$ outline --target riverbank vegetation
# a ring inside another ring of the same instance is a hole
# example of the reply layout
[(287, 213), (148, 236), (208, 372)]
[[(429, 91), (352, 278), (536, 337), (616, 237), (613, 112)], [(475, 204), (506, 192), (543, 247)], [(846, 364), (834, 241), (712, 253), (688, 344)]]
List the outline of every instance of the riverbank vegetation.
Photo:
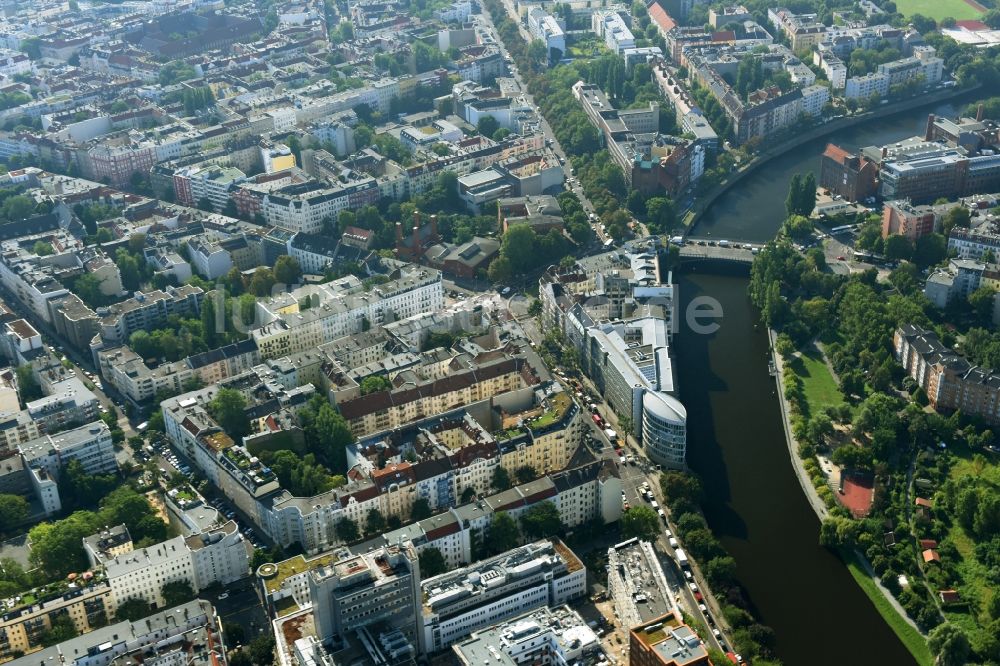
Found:
[[(926, 633), (945, 623), (950, 639), (935, 642), (942, 651), (960, 648), (964, 639), (977, 663), (1000, 663), (1000, 595), (993, 592), (1000, 583), (1000, 482), (996, 457), (987, 447), (994, 433), (975, 420), (957, 413), (947, 416), (925, 409), (926, 398), (892, 357), (892, 334), (899, 325), (911, 323), (933, 328), (947, 341), (955, 341), (954, 317), (938, 311), (922, 294), (914, 265), (904, 261), (881, 281), (874, 269), (846, 276), (828, 273), (819, 248), (798, 252), (787, 238), (772, 241), (757, 257), (752, 268), (750, 295), (766, 324), (780, 333), (775, 348), (785, 361), (785, 394), (790, 406), (792, 428), (808, 473), (831, 509), (820, 533), (821, 544), (863, 557), (913, 621)], [(856, 517), (839, 502), (839, 487), (833, 487), (817, 462), (817, 453), (830, 458), (847, 478), (863, 478), (873, 486), (872, 505)], [(919, 642), (902, 629), (901, 621), (890, 623), (918, 659)], [(987, 355), (993, 344), (980, 333), (970, 334), (977, 351)], [(839, 396), (831, 392), (830, 381), (837, 385)]]
[(660, 486), (679, 539), (697, 563), (702, 574), (711, 587), (726, 623), (731, 629), (732, 648), (758, 666), (778, 664), (773, 655), (774, 635), (770, 628), (757, 622), (750, 612), (751, 607), (736, 579), (736, 562), (725, 550), (708, 527), (701, 510), (701, 504), (704, 499), (704, 489), (700, 480), (693, 474), (669, 470), (661, 475)]

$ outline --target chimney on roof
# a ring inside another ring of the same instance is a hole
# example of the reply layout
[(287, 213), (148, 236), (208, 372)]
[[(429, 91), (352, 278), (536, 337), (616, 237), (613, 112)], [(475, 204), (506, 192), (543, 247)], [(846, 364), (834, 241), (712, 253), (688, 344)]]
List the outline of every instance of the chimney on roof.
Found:
[(437, 229), (437, 215), (433, 214), (430, 218), (431, 232), (431, 236), (435, 238), (437, 237), (438, 230)]
[(933, 140), (935, 115), (932, 113), (928, 115), (928, 118), (924, 138), (927, 142)]
[(398, 221), (395, 226), (396, 238), (396, 243), (398, 249), (402, 244), (402, 224)]
[(977, 107), (976, 118), (975, 116), (976, 121), (981, 122), (983, 118), (984, 112), (984, 107), (983, 103), (979, 103)]
[(883, 159), (887, 157), (888, 152), (888, 148), (887, 146), (883, 146), (881, 152), (881, 156)]

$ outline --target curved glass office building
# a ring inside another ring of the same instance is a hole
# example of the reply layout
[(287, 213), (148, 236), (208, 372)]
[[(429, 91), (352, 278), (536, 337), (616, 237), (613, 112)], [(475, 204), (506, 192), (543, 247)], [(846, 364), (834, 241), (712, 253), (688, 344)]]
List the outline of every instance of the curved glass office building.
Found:
[(661, 465), (675, 468), (684, 466), (686, 446), (686, 410), (682, 403), (671, 395), (657, 391), (645, 391), (642, 398), (642, 443), (650, 460)]

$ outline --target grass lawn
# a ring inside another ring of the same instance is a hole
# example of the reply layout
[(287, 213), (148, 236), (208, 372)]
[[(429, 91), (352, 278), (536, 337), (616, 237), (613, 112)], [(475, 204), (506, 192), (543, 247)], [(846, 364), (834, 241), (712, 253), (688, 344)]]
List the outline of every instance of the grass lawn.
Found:
[(968, 19), (977, 19), (983, 14), (963, 0), (896, 0), (897, 11), (907, 16), (915, 14), (921, 14), (937, 21), (949, 17), (959, 20)]
[(597, 57), (610, 52), (605, 43), (594, 36), (588, 36), (582, 37), (573, 35), (568, 41), (566, 57), (581, 58)]
[[(956, 564), (956, 569), (961, 581), (956, 587), (964, 601), (970, 602), (972, 608), (982, 608), (987, 606), (994, 595), (1000, 593), (989, 584), (990, 574), (988, 568), (977, 559), (974, 552), (975, 541), (957, 522), (952, 524), (944, 541), (953, 543), (962, 560)], [(997, 464), (995, 456), (987, 456), (987, 464), (981, 468), (977, 468), (972, 459), (972, 452), (965, 448), (956, 446), (950, 451), (956, 458), (950, 472), (951, 479), (956, 479), (967, 476), (977, 476), (989, 484), (1000, 485), (1000, 465)], [(948, 620), (963, 628), (971, 636), (985, 630), (966, 606), (946, 610), (945, 614)]]
[(841, 550), (840, 554), (846, 563), (852, 576), (873, 603), (879, 613), (904, 644), (920, 666), (931, 666), (934, 661), (924, 637), (897, 613), (895, 609), (883, 595), (872, 578), (868, 575), (857, 559), (853, 551)]
[(822, 356), (817, 351), (813, 350), (808, 352), (803, 352), (792, 361), (791, 365), (796, 374), (802, 379), (804, 394), (810, 410), (810, 415), (818, 412), (828, 406), (837, 406), (845, 402), (837, 383), (826, 365)]
[(951, 468), (949, 473), (950, 479), (958, 479), (969, 476), (978, 476), (996, 486), (1000, 486), (1000, 465), (995, 454), (984, 453), (987, 463), (981, 470), (977, 470), (973, 462), (973, 453), (965, 447), (952, 446), (951, 453), (957, 458)]

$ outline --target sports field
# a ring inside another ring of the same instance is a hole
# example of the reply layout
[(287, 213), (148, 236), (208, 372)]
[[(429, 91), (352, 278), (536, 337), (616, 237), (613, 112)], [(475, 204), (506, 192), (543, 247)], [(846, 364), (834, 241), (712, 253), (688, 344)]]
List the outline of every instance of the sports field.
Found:
[(950, 17), (958, 20), (979, 19), (985, 11), (975, 0), (970, 1), (966, 0), (896, 0), (897, 11), (907, 16), (915, 14), (921, 14), (937, 21)]

